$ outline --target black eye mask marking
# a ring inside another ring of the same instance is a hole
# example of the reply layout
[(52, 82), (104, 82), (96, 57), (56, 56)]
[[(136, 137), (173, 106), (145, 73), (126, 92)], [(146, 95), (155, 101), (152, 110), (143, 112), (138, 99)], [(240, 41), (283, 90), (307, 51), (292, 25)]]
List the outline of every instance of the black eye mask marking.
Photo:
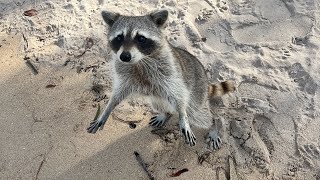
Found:
[(150, 55), (155, 49), (156, 51), (157, 46), (155, 42), (152, 40), (145, 37), (141, 35), (137, 35), (134, 40), (140, 52), (141, 52), (146, 55)]
[(111, 47), (115, 52), (119, 50), (122, 45), (124, 41), (124, 37), (123, 34), (120, 34), (111, 41)]

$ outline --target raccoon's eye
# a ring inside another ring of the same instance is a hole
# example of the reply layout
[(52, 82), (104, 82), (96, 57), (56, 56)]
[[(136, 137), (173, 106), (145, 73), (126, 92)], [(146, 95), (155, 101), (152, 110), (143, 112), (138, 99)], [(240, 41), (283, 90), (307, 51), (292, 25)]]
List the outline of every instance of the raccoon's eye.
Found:
[(112, 49), (116, 52), (118, 51), (123, 44), (124, 42), (124, 36), (125, 35), (121, 34), (117, 36), (111, 40), (110, 44)]
[(121, 34), (122, 35), (118, 35), (115, 39), (116, 41), (121, 42), (124, 40), (124, 36)]
[(147, 39), (143, 36), (139, 35), (137, 37), (138, 42), (141, 43), (145, 43)]

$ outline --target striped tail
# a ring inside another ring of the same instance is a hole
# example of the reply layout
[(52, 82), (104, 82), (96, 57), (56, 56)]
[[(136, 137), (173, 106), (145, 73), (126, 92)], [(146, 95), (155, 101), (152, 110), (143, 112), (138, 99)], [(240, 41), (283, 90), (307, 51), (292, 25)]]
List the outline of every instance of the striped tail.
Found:
[(234, 82), (233, 82), (229, 80), (215, 84), (213, 84), (209, 85), (208, 92), (208, 97), (212, 97), (221, 96), (228, 93), (233, 92), (237, 89), (236, 88)]

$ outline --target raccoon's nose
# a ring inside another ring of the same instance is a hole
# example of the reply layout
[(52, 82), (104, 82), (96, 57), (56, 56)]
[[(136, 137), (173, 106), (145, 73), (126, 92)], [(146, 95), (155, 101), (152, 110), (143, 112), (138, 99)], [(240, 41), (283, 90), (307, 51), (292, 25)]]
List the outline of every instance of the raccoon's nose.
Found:
[(122, 52), (120, 56), (120, 59), (125, 62), (129, 62), (131, 60), (131, 56), (130, 52)]

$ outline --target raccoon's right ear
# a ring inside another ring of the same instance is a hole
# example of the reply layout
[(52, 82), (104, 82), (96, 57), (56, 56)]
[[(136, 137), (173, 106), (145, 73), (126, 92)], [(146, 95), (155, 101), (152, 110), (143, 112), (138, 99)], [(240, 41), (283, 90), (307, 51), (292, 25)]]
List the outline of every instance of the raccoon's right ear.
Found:
[(118, 18), (119, 18), (120, 14), (106, 11), (102, 11), (102, 12), (101, 14), (105, 22), (111, 27)]
[(164, 9), (160, 10), (154, 12), (150, 14), (152, 21), (159, 27), (163, 26), (166, 21), (167, 21), (168, 17), (168, 11)]

